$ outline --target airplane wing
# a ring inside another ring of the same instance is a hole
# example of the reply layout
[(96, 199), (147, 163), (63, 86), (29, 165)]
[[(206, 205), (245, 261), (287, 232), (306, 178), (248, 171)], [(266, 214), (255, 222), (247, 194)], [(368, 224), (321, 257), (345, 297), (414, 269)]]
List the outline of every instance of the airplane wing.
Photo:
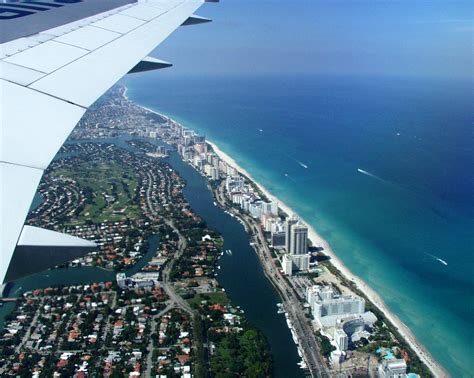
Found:
[[(4, 281), (15, 250), (15, 260), (30, 261), (35, 245), (41, 250), (57, 247), (61, 250), (66, 247), (90, 250), (96, 244), (64, 237), (54, 232), (23, 226), (38, 185), (44, 171), (84, 113), (98, 98), (127, 73), (167, 67), (171, 64), (146, 56), (181, 25), (189, 25), (211, 21), (193, 14), (203, 3), (211, 0), (44, 0), (38, 1), (0, 3), (0, 239), (0, 284)], [(22, 274), (9, 275), (8, 281)], [(24, 258), (18, 257), (23, 251), (28, 251)]]

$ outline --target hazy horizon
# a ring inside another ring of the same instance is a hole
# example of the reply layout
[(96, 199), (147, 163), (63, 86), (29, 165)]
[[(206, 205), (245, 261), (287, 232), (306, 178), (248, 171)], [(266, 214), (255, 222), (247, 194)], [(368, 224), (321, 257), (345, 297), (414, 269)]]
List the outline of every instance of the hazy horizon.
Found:
[(207, 4), (198, 10), (198, 14), (213, 19), (212, 27), (199, 25), (181, 28), (156, 49), (153, 55), (173, 63), (174, 68), (160, 72), (160, 76), (253, 75), (268, 75), (310, 74), (395, 76), (410, 77), (428, 77), (466, 79), (472, 77), (472, 33), (474, 29), (472, 3), (462, 1), (447, 2), (427, 1), (414, 1), (377, 2), (361, 1), (349, 2), (307, 1), (299, 0), (289, 3), (276, 0), (269, 0), (260, 2), (225, 0), (218, 4)]

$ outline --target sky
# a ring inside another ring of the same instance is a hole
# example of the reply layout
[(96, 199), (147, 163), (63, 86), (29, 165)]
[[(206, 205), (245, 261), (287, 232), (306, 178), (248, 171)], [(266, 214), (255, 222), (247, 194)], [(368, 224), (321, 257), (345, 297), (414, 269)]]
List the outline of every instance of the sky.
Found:
[(473, 74), (474, 7), (472, 1), (423, 1), (409, 0), (405, 1), (311, 0), (220, 0), (222, 2), (205, 4), (196, 13), (213, 19), (213, 23), (183, 27), (174, 33), (152, 54), (173, 63), (174, 67), (164, 75), (275, 75), (308, 74), (417, 76), (428, 76), (448, 78), (471, 78)]

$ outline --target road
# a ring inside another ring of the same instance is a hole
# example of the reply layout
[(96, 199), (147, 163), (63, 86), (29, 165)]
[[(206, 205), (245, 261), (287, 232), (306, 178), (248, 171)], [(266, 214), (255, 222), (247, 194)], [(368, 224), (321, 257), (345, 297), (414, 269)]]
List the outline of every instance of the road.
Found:
[[(146, 364), (146, 368), (144, 376), (147, 377), (152, 377), (151, 372), (153, 364), (152, 358), (153, 356), (153, 340), (150, 336), (147, 348), (148, 351)], [(167, 307), (151, 318), (150, 335), (156, 333), (157, 326), (158, 324), (157, 320), (175, 307), (175, 303), (171, 303)]]
[[(170, 280), (170, 275), (176, 262), (182, 255), (187, 246), (187, 241), (186, 239), (174, 224), (172, 220), (167, 219), (163, 219), (166, 224), (178, 235), (178, 243), (177, 250), (171, 259), (166, 265), (162, 273), (162, 287), (170, 299), (170, 303), (176, 304), (174, 306), (180, 308), (192, 316), (196, 314), (195, 313), (188, 303), (178, 294), (176, 292)], [(157, 216), (159, 215), (153, 205), (153, 201), (151, 199), (153, 187), (153, 176), (148, 172), (148, 186), (146, 192), (146, 197), (148, 209), (153, 216)], [(170, 194), (169, 182), (167, 182), (167, 193)]]
[[(175, 290), (170, 278), (171, 273), (175, 264), (183, 254), (187, 246), (187, 240), (175, 225), (173, 221), (162, 217), (163, 221), (178, 235), (178, 239), (177, 250), (171, 259), (167, 263), (162, 272), (162, 281), (161, 286), (169, 298), (167, 307), (151, 319), (151, 327), (150, 334), (156, 333), (157, 319), (169, 311), (175, 308), (179, 308), (189, 314), (193, 318), (198, 315), (190, 306), (188, 302), (183, 299)], [(148, 172), (148, 186), (146, 192), (146, 200), (149, 213), (156, 217), (159, 215), (158, 211), (154, 208), (152, 198), (151, 199), (153, 188), (153, 176)], [(153, 342), (151, 338), (147, 347), (148, 351), (146, 364), (145, 377), (150, 377), (153, 363), (152, 359), (153, 351)], [(171, 191), (169, 180), (167, 180), (167, 189), (168, 199)], [(193, 343), (193, 349), (197, 348), (196, 347), (195, 343)]]

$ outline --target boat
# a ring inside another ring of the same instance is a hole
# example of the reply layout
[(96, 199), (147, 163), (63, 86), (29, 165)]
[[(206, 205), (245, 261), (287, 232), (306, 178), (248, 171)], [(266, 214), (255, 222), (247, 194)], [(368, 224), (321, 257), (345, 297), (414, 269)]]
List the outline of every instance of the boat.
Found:
[(306, 362), (303, 360), (302, 360), (296, 365), (300, 366), (301, 369), (306, 369), (308, 368)]
[(282, 303), (277, 303), (278, 311), (277, 309), (277, 314), (286, 314), (285, 309), (284, 311), (284, 307)]
[(296, 333), (294, 330), (294, 328), (290, 328), (290, 329), (294, 343), (297, 345), (299, 345), (299, 344)]
[(213, 202), (214, 206), (217, 206), (217, 203), (215, 201)]
[(226, 250), (227, 255), (232, 256), (232, 252), (229, 248), (228, 250)]

